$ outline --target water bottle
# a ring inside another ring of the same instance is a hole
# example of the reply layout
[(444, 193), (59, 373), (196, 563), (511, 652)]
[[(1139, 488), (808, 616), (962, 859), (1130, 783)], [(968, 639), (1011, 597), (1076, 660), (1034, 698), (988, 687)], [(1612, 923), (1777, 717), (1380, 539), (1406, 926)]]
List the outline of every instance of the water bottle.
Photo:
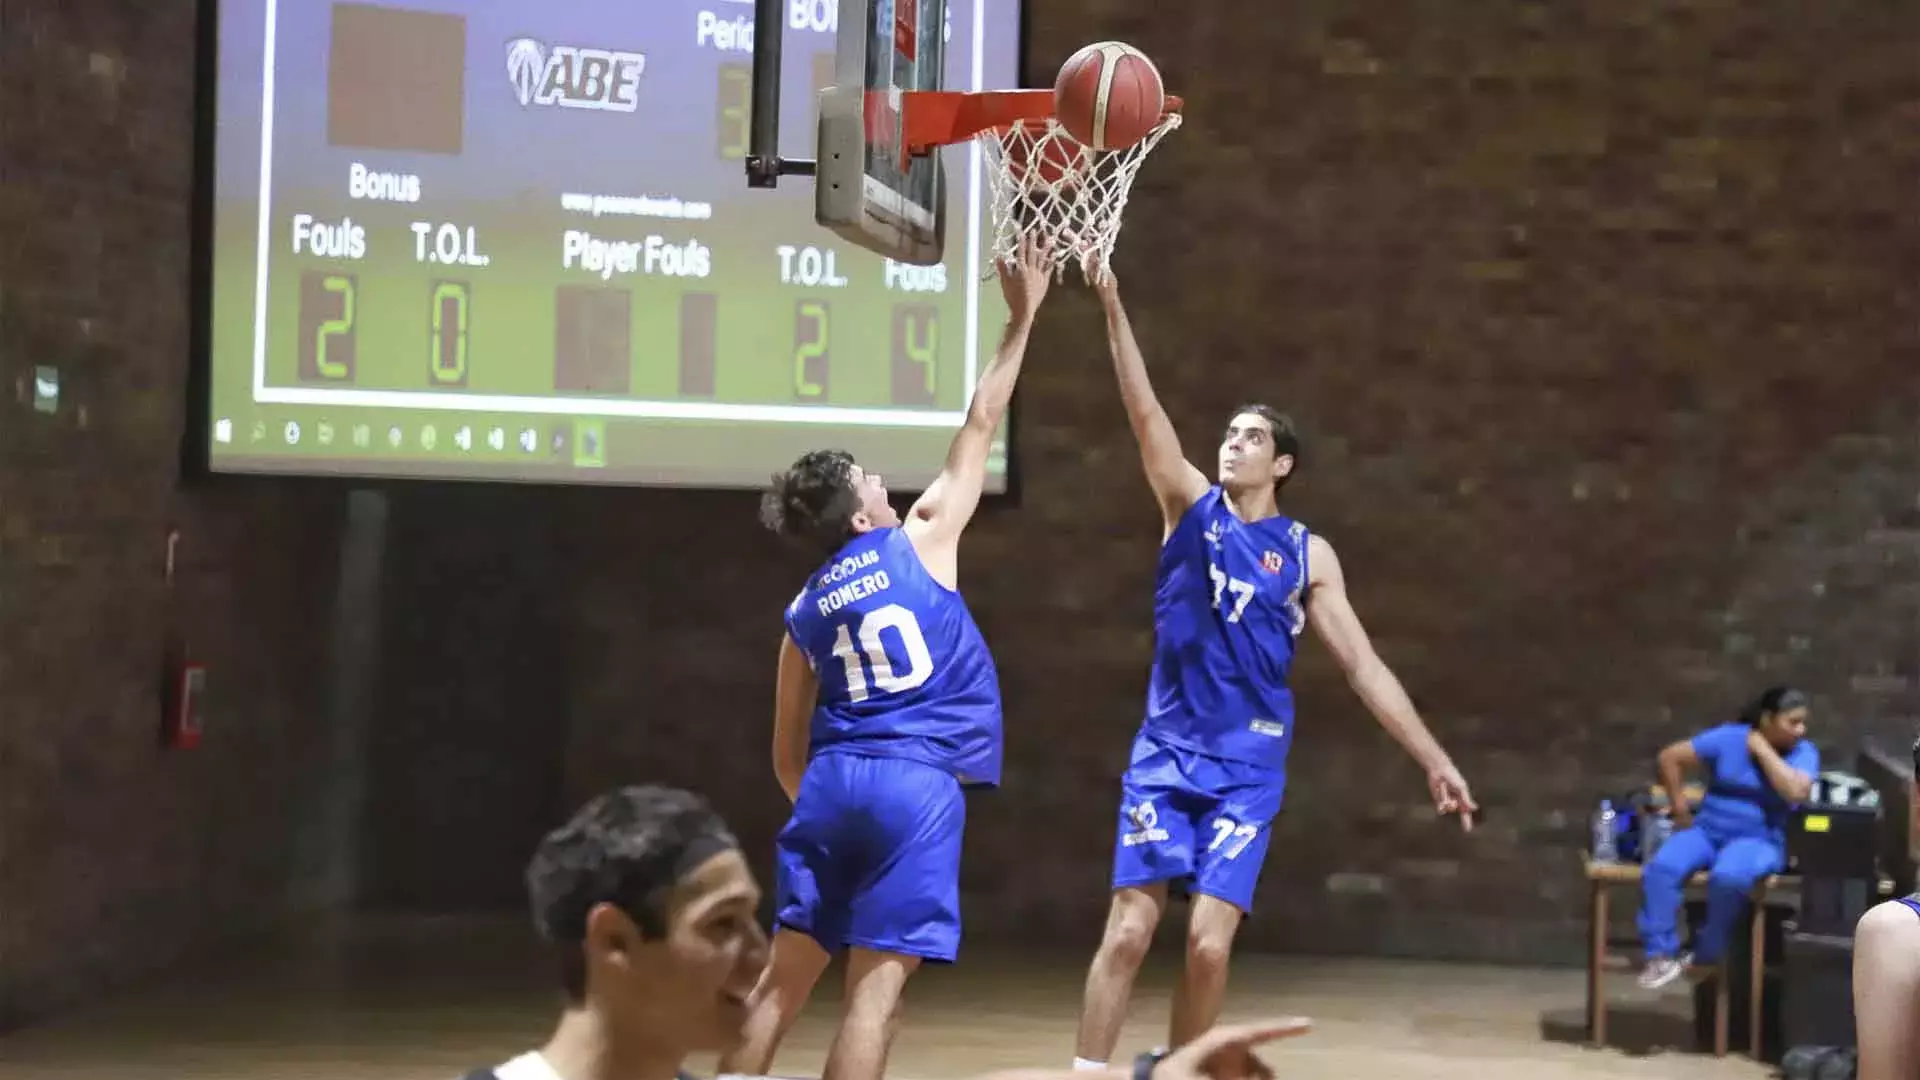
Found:
[(1602, 800), (1592, 820), (1592, 858), (1598, 863), (1612, 863), (1618, 861), (1618, 852), (1616, 831), (1618, 816), (1610, 800)]
[(1674, 824), (1670, 816), (1663, 814), (1651, 814), (1643, 827), (1642, 852), (1642, 863), (1651, 862), (1659, 849), (1674, 833)]

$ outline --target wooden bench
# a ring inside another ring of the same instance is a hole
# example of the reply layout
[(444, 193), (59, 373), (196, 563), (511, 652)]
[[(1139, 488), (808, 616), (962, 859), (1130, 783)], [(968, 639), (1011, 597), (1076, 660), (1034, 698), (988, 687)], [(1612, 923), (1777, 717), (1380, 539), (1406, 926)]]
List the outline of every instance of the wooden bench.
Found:
[[(1590, 891), (1590, 943), (1587, 984), (1588, 1039), (1596, 1046), (1606, 1046), (1608, 1005), (1603, 983), (1604, 969), (1613, 957), (1609, 947), (1616, 943), (1610, 938), (1611, 894), (1616, 887), (1640, 885), (1643, 867), (1636, 863), (1596, 863), (1589, 856), (1583, 860)], [(1750, 894), (1749, 930), (1751, 939), (1749, 1014), (1749, 1056), (1759, 1059), (1765, 961), (1765, 911), (1775, 889), (1791, 879), (1772, 874), (1758, 882)], [(1724, 1057), (1728, 1051), (1730, 981), (1723, 971), (1714, 975), (1714, 1055)], [(1703, 871), (1693, 874), (1685, 884), (1689, 891), (1704, 889), (1709, 875)]]
[[(1613, 957), (1608, 948), (1615, 943), (1609, 936), (1611, 891), (1620, 886), (1639, 886), (1643, 868), (1637, 863), (1597, 863), (1583, 856), (1590, 893), (1590, 943), (1587, 986), (1588, 1033), (1592, 1045), (1606, 1045), (1607, 1001), (1602, 981), (1605, 967)], [(1748, 1056), (1760, 1060), (1766, 965), (1766, 912), (1770, 906), (1798, 903), (1801, 878), (1795, 875), (1785, 874), (1765, 876), (1749, 893), (1751, 904), (1748, 920), (1750, 939), (1748, 1014)], [(1724, 1057), (1728, 1051), (1730, 981), (1724, 968), (1714, 975), (1714, 1055)], [(1706, 885), (1709, 875), (1704, 871), (1693, 874), (1685, 884), (1687, 891), (1697, 895)], [(1882, 897), (1892, 895), (1893, 881), (1882, 877), (1877, 891)]]

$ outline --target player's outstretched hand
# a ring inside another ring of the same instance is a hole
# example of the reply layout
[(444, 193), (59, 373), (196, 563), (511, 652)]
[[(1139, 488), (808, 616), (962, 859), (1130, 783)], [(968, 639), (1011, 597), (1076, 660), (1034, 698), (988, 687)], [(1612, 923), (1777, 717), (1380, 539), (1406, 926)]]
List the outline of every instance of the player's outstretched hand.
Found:
[(1118, 282), (1109, 260), (1103, 260), (1098, 245), (1080, 242), (1074, 234), (1068, 232), (1067, 237), (1074, 245), (1083, 278), (1104, 302), (1110, 302), (1117, 296)]
[(1463, 831), (1471, 831), (1473, 827), (1473, 818), (1478, 809), (1466, 781), (1454, 765), (1449, 762), (1428, 772), (1428, 785), (1437, 810), (1443, 815), (1456, 814), (1460, 816)]
[(1052, 276), (1049, 246), (1043, 241), (1025, 238), (1021, 242), (1015, 258), (999, 260), (997, 267), (1003, 292), (1010, 308), (1010, 317), (1016, 321), (1031, 321), (1048, 289)]
[(1105, 304), (1110, 304), (1118, 296), (1118, 285), (1117, 276), (1110, 267), (1104, 268), (1099, 266), (1092, 253), (1082, 256), (1081, 267), (1083, 276), (1093, 290)]
[(1302, 1035), (1311, 1030), (1311, 1020), (1299, 1017), (1281, 1017), (1258, 1022), (1214, 1027), (1165, 1058), (1152, 1072), (1153, 1080), (1272, 1080), (1273, 1070), (1253, 1052), (1255, 1047), (1274, 1040)]

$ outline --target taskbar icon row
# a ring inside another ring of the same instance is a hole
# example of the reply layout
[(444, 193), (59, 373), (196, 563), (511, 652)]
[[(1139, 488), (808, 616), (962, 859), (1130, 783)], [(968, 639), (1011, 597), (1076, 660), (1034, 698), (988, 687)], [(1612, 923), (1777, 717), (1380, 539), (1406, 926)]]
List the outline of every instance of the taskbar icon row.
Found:
[(506, 455), (524, 460), (542, 458), (583, 468), (606, 466), (606, 423), (602, 418), (565, 417), (541, 426), (524, 423), (450, 420), (341, 423), (323, 418), (255, 418), (239, 421), (224, 416), (213, 422), (212, 437), (215, 446), (263, 452), (312, 451), (357, 455), (458, 457), (466, 455)]

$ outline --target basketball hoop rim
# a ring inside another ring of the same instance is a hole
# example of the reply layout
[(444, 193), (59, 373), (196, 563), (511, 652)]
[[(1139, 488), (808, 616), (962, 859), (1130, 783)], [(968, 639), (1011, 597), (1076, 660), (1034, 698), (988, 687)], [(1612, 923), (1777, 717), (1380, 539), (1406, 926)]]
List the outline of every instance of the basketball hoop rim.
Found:
[[(901, 95), (902, 137), (910, 154), (922, 154), (939, 147), (965, 142), (989, 131), (1002, 132), (1018, 124), (1055, 117), (1055, 95), (1052, 89), (1022, 90), (969, 92), (957, 91), (906, 91)], [(1169, 94), (1160, 120), (1181, 112), (1185, 101), (1180, 96)]]

